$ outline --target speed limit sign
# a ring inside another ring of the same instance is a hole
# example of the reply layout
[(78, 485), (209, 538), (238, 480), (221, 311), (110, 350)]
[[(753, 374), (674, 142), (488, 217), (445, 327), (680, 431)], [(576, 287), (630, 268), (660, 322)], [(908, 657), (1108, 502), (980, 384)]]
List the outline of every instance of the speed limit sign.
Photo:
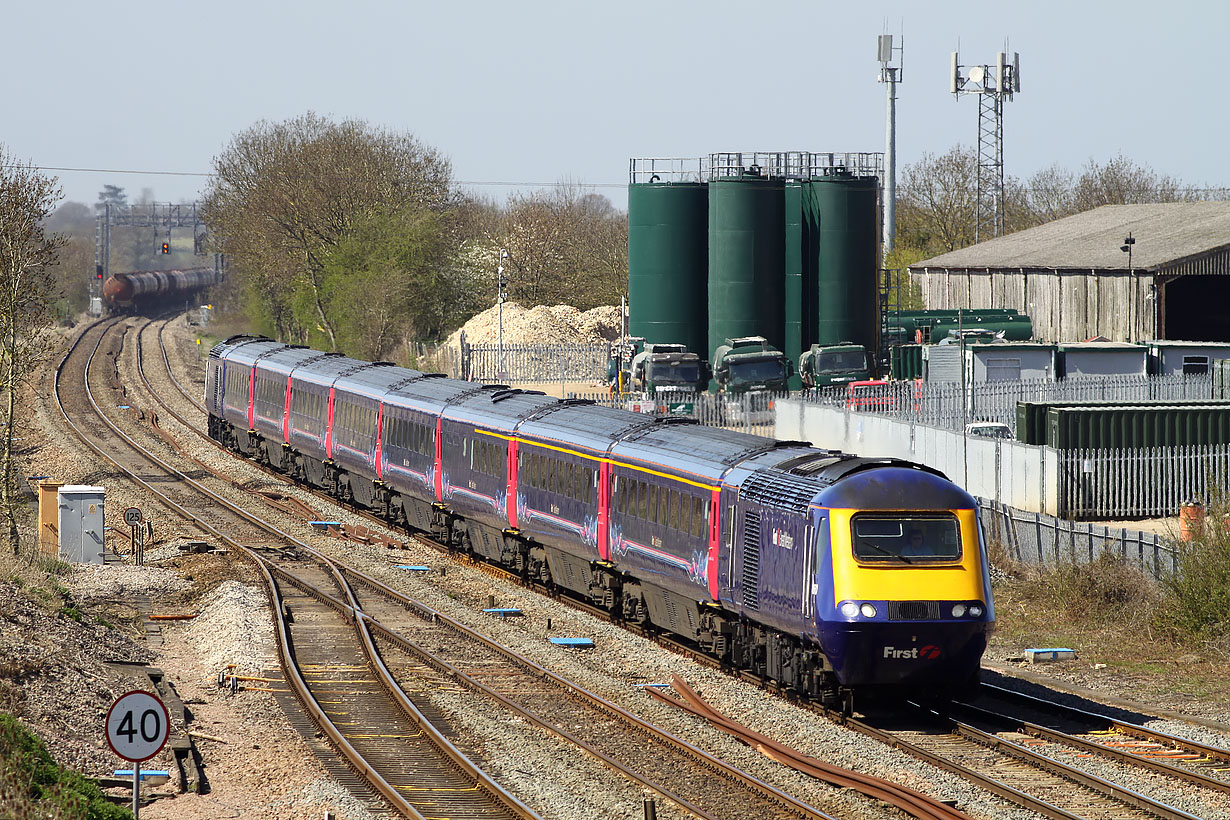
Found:
[(106, 735), (109, 745), (119, 757), (132, 762), (140, 762), (155, 756), (167, 742), (169, 730), (169, 716), (164, 704), (154, 695), (144, 691), (136, 690), (124, 694), (113, 704), (108, 713), (106, 723)]
[(137, 526), (141, 524), (143, 516), (139, 508), (134, 507), (130, 507), (125, 509), (123, 516), (125, 523), (131, 526)]

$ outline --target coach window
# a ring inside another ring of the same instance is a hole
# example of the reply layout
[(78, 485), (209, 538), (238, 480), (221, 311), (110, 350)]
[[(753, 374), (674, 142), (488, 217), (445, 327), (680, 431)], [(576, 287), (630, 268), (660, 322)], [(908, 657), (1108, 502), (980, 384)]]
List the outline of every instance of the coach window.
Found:
[(671, 489), (669, 499), (669, 507), (670, 525), (672, 529), (682, 531), (684, 528), (681, 522), (680, 497), (679, 491)]

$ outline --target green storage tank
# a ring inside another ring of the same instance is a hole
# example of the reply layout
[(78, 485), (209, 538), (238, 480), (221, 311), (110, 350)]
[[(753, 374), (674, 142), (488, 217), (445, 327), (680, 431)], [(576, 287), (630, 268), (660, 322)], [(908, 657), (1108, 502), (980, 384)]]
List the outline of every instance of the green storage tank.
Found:
[[(785, 229), (784, 248), (784, 346), (781, 350), (791, 360), (797, 363), (802, 352), (811, 345), (805, 346), (803, 340), (803, 294), (805, 247), (803, 182), (790, 180), (785, 183), (784, 196)], [(790, 390), (801, 389), (803, 383), (797, 373), (789, 379)]]
[(720, 178), (709, 183), (708, 222), (709, 233), (708, 330), (707, 359), (728, 338), (762, 336), (777, 350), (784, 351), (785, 225), (785, 197), (783, 180), (747, 175), (739, 177)]
[(833, 344), (847, 340), (873, 351), (877, 350), (878, 314), (878, 240), (877, 179), (873, 177), (857, 177), (843, 171), (811, 180), (819, 216), (819, 243), (817, 265), (817, 344)]
[(708, 192), (705, 183), (640, 183), (630, 185), (628, 204), (629, 333), (653, 343), (685, 344), (688, 350), (707, 360), (712, 353), (707, 334), (708, 230)]

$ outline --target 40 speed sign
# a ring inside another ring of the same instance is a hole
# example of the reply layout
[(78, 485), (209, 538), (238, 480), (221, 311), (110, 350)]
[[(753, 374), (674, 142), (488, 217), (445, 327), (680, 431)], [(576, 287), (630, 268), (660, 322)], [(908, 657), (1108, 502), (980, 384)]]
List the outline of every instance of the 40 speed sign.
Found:
[(120, 696), (109, 710), (106, 722), (106, 735), (109, 745), (119, 757), (132, 762), (140, 762), (153, 757), (162, 749), (168, 739), (169, 729), (169, 715), (163, 703), (155, 695), (136, 689)]

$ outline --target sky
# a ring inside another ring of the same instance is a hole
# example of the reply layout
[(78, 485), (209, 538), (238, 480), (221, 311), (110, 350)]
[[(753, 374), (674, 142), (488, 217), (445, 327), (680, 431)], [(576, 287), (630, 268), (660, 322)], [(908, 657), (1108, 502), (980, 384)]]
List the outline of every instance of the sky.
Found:
[(999, 50), (1020, 53), (1021, 92), (1004, 105), (1005, 173), (1023, 179), (1054, 163), (1074, 171), (1120, 154), (1185, 183), (1230, 187), (1230, 153), (1223, 148), (1230, 114), (1217, 80), (1230, 23), (1230, 4), (1208, 0), (986, 3), (884, 2), (621, 0), (617, 2), (426, 2), (217, 0), (207, 3), (13, 1), (3, 12), (10, 36), (0, 54), (3, 109), (0, 142), (13, 158), (43, 167), (102, 170), (55, 170), (67, 199), (93, 204), (104, 183), (122, 186), (133, 200), (148, 188), (156, 201), (193, 201), (205, 188), (213, 157), (256, 121), (282, 121), (308, 112), (411, 133), (451, 158), (455, 178), (475, 193), (503, 202), (509, 194), (567, 180), (590, 186), (625, 208), (629, 157), (695, 157), (721, 151), (884, 151), (885, 87), (877, 82), (876, 37), (891, 32), (904, 47), (903, 81), (898, 88), (897, 167), (977, 141), (977, 100), (948, 94), (949, 54), (959, 46), (963, 64), (993, 63)]

